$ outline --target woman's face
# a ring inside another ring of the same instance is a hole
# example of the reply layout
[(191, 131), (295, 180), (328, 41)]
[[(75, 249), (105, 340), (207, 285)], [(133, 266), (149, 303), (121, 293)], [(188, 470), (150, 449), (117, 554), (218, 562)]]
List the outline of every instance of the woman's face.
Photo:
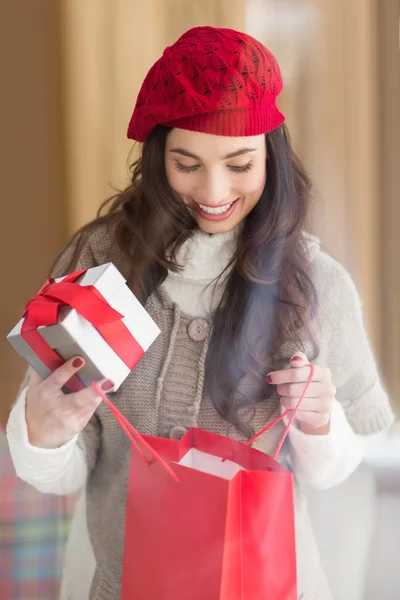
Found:
[(245, 137), (225, 137), (173, 128), (167, 137), (165, 156), (166, 172), (170, 187), (182, 198), (201, 229), (208, 233), (222, 233), (230, 230), (240, 223), (250, 212), (259, 200), (264, 189), (266, 180), (266, 141), (264, 135)]

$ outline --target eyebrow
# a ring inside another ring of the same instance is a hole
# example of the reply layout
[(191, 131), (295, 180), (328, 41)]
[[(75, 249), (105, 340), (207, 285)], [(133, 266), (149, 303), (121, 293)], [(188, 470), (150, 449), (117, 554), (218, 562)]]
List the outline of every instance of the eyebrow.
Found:
[[(243, 148), (228, 154), (222, 159), (225, 160), (237, 157), (257, 150), (256, 148)], [(198, 160), (201, 160), (201, 158), (194, 154), (182, 148), (174, 148), (169, 151), (175, 153), (191, 158)]]

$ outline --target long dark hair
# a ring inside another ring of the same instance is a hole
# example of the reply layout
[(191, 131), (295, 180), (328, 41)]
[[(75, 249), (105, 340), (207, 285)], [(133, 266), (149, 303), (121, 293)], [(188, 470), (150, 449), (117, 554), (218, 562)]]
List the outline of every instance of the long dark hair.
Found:
[[(244, 221), (221, 301), (213, 317), (212, 333), (206, 361), (206, 385), (213, 403), (220, 415), (246, 435), (251, 435), (251, 426), (240, 415), (242, 407), (267, 399), (271, 391), (268, 385), (263, 383), (267, 372), (273, 368), (277, 352), (284, 342), (293, 342), (299, 350), (304, 348), (304, 340), (310, 341), (315, 358), (318, 350), (309, 325), (316, 309), (317, 299), (302, 233), (311, 198), (311, 183), (301, 163), (292, 148), (286, 127), (282, 126), (266, 135), (267, 151), (267, 169), (266, 186), (259, 201)], [(168, 128), (158, 126), (142, 145), (140, 157), (133, 163), (131, 182), (127, 188), (103, 203), (95, 220), (80, 230), (88, 232), (101, 223), (113, 224), (112, 230), (116, 242), (131, 266), (128, 282), (132, 290), (143, 303), (154, 290), (166, 278), (168, 270), (179, 271), (176, 256), (177, 249), (193, 234), (197, 224), (178, 195), (170, 187), (166, 176), (164, 158)], [(259, 397), (238, 399), (238, 385), (245, 374), (250, 374), (261, 382)]]

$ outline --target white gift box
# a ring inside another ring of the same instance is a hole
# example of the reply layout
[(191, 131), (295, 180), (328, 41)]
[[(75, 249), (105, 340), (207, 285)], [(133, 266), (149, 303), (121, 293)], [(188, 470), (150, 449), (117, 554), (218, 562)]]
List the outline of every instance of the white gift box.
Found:
[[(73, 308), (63, 306), (59, 312), (58, 324), (38, 327), (37, 331), (50, 347), (65, 361), (75, 356), (82, 356), (85, 360), (85, 365), (78, 373), (78, 377), (85, 386), (104, 378), (110, 379), (114, 384), (115, 392), (129, 374), (131, 370), (105, 340), (96, 328)], [(145, 353), (161, 332), (159, 328), (126, 284), (126, 280), (111, 262), (88, 270), (77, 281), (79, 286), (94, 286), (111, 307), (123, 315), (122, 321)], [(21, 335), (21, 330), (24, 320), (23, 317), (6, 337), (19, 355), (23, 357), (39, 375), (43, 380), (49, 376), (50, 371)], [(64, 277), (54, 280), (58, 282), (62, 281)]]

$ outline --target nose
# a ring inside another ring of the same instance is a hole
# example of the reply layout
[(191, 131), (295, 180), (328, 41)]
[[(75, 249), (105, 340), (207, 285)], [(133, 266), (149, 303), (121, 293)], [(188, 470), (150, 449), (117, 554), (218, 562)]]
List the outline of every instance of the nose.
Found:
[(212, 170), (204, 175), (205, 176), (200, 196), (203, 203), (212, 206), (218, 206), (227, 203), (231, 200), (230, 195), (230, 187), (228, 179), (220, 170)]

